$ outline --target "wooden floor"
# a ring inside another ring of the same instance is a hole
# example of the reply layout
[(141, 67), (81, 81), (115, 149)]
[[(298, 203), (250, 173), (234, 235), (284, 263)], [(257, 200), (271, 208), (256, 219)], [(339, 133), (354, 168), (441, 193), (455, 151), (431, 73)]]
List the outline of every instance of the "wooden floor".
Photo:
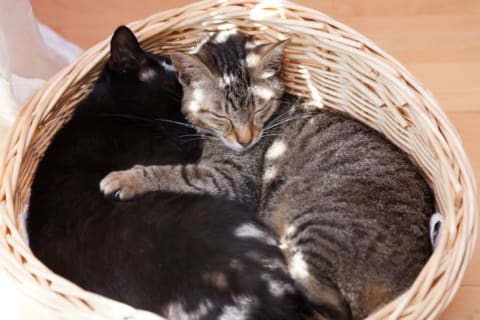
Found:
[[(459, 132), (476, 172), (480, 171), (480, 0), (297, 0), (301, 3), (319, 10), (356, 29), (371, 39), (405, 65), (434, 95), (446, 111)], [(70, 40), (86, 48), (109, 36), (116, 26), (140, 19), (158, 11), (182, 5), (194, 1), (182, 0), (83, 0), (79, 1), (63, 0), (31, 0), (35, 13), (39, 19)], [(480, 319), (480, 245), (477, 249), (457, 296), (441, 318), (451, 320)]]

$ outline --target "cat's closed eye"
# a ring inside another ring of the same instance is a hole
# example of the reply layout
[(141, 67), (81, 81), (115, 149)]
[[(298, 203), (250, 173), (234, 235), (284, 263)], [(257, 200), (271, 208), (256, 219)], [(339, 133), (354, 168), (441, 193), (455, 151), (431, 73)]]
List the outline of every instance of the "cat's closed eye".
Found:
[(226, 120), (230, 121), (230, 119), (226, 116), (219, 113), (215, 111), (213, 111), (209, 109), (200, 109), (199, 112), (200, 113), (209, 115), (219, 119)]
[(200, 112), (199, 113), (203, 114), (205, 118), (207, 118), (210, 123), (214, 123), (216, 127), (222, 128), (228, 131), (230, 131), (233, 127), (233, 125), (230, 119), (226, 116), (215, 111), (213, 111), (209, 109), (202, 109), (198, 111)]
[(269, 109), (267, 105), (265, 105), (261, 107), (256, 110), (255, 109), (254, 116), (261, 116), (266, 113), (267, 110), (268, 112), (268, 108)]
[(255, 111), (254, 112), (254, 119), (265, 120), (267, 119), (262, 119), (269, 117), (271, 112), (272, 106), (273, 101), (269, 100), (268, 101), (262, 100), (264, 101), (257, 101), (257, 107)]

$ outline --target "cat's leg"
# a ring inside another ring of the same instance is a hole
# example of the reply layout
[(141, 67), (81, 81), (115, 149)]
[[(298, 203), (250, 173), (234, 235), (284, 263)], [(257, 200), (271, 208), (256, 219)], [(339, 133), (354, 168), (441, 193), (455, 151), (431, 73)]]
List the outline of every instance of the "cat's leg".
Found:
[(232, 168), (226, 165), (207, 164), (203, 165), (190, 164), (188, 165), (175, 165), (147, 166), (137, 165), (127, 170), (111, 172), (100, 181), (100, 190), (106, 195), (114, 194), (117, 199), (122, 200), (128, 200), (148, 192), (156, 191), (175, 192), (195, 194), (205, 194), (225, 196), (232, 199), (243, 200), (238, 198), (240, 196), (246, 196), (249, 192), (244, 186), (248, 185), (249, 178)]
[(298, 186), (294, 183), (274, 188), (275, 193), (270, 195), (260, 210), (259, 215), (263, 222), (274, 231), (279, 240), (280, 246), (287, 262), (289, 272), (297, 288), (307, 299), (316, 313), (312, 319), (319, 320), (354, 320), (349, 304), (336, 283), (329, 277), (331, 273), (330, 262), (322, 253), (321, 247), (313, 245), (313, 239), (320, 238), (320, 234), (310, 237), (299, 238), (298, 236), (306, 232), (296, 234), (297, 224), (293, 221), (300, 205), (296, 197)]

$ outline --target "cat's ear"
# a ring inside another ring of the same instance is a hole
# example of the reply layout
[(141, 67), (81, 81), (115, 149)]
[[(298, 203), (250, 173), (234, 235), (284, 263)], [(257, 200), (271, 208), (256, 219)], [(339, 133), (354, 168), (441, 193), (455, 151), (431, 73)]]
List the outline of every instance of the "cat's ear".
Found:
[(110, 57), (108, 63), (110, 70), (119, 74), (124, 74), (138, 72), (142, 63), (145, 59), (145, 55), (132, 31), (128, 28), (124, 26), (119, 26), (113, 34), (111, 41)]
[[(248, 55), (253, 54), (256, 59), (251, 59), (256, 63), (252, 66), (253, 68), (254, 77), (262, 79), (267, 79), (278, 74), (281, 69), (284, 53), (285, 48), (290, 41), (290, 39), (286, 39), (275, 43), (267, 44), (260, 45), (255, 48), (253, 52)], [(247, 55), (247, 63), (249, 60)]]
[(179, 81), (183, 86), (189, 86), (193, 82), (210, 81), (215, 78), (210, 70), (197, 56), (189, 54), (181, 53), (173, 53), (171, 56), (171, 60), (177, 72)]

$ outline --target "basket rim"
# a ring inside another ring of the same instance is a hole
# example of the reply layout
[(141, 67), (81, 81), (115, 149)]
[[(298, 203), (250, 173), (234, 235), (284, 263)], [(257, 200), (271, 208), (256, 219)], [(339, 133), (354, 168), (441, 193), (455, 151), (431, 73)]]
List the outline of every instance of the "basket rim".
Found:
[[(339, 22), (316, 10), (287, 1), (235, 0), (214, 1), (216, 0), (206, 0), (192, 3), (182, 7), (167, 10), (128, 24), (141, 42), (148, 40), (153, 32), (163, 25), (154, 21), (184, 14), (188, 11), (249, 4), (258, 5), (263, 4), (267, 7), (276, 6), (278, 10), (287, 7), (322, 18), (330, 24), (352, 36), (359, 44), (366, 46), (381, 58), (382, 67), (394, 69), (401, 79), (414, 91), (424, 98), (428, 106), (428, 112), (436, 122), (449, 146), (459, 168), (459, 178), (464, 179), (461, 194), (470, 203), (464, 204), (465, 216), (459, 223), (465, 226), (471, 238), (465, 237), (456, 241), (458, 245), (463, 244), (464, 253), (459, 262), (458, 272), (453, 275), (442, 274), (438, 281), (443, 289), (450, 293), (436, 299), (441, 308), (434, 308), (428, 317), (438, 315), (453, 298), (460, 285), (461, 279), (472, 256), (477, 239), (477, 193), (475, 177), (472, 167), (464, 149), (459, 135), (431, 93), (402, 65), (395, 59), (357, 31)], [(15, 223), (7, 212), (15, 212), (12, 199), (17, 188), (19, 172), (22, 162), (23, 151), (19, 151), (19, 145), (29, 145), (45, 115), (49, 113), (55, 103), (50, 102), (45, 111), (36, 113), (37, 106), (42, 104), (45, 95), (59, 86), (66, 88), (85, 76), (92, 68), (83, 68), (85, 64), (92, 66), (97, 65), (108, 55), (110, 36), (85, 52), (70, 65), (59, 72), (43, 85), (21, 111), (10, 130), (5, 145), (5, 153), (0, 155), (0, 211), (0, 231), (7, 230), (9, 236), (13, 241), (16, 253), (28, 258), (28, 263), (34, 265), (40, 274), (48, 275), (47, 279), (55, 279), (60, 284), (74, 290), (76, 297), (82, 297), (87, 301), (97, 299), (95, 305), (115, 306), (119, 310), (117, 316), (145, 317), (144, 312), (84, 290), (67, 280), (51, 273), (30, 251), (29, 247), (22, 241), (20, 232), (15, 228)], [(416, 294), (427, 295), (427, 291), (417, 279), (409, 290), (387, 305), (397, 305), (392, 314), (386, 314), (383, 308), (368, 318), (375, 319), (387, 316), (395, 318), (403, 313), (408, 314), (408, 305)], [(22, 265), (18, 259), (12, 259), (11, 250), (6, 246), (2, 246), (0, 241), (0, 269), (21, 282), (16, 273), (30, 273), (22, 269)], [(447, 237), (443, 237), (437, 249), (429, 260), (438, 264), (437, 269), (441, 268), (446, 246)], [(32, 302), (40, 304), (37, 297), (18, 285), (23, 294)], [(37, 293), (47, 294), (48, 289), (42, 286)], [(56, 103), (63, 91), (56, 92), (56, 98), (52, 100)], [(456, 228), (451, 219), (445, 222), (452, 228)], [(265, 21), (251, 19), (259, 24)], [(69, 310), (75, 310), (73, 301)], [(2, 261), (9, 261), (12, 263), (8, 265)], [(33, 119), (28, 118), (34, 113)], [(89, 314), (81, 312), (82, 316)], [(422, 273), (427, 272), (425, 267)]]

